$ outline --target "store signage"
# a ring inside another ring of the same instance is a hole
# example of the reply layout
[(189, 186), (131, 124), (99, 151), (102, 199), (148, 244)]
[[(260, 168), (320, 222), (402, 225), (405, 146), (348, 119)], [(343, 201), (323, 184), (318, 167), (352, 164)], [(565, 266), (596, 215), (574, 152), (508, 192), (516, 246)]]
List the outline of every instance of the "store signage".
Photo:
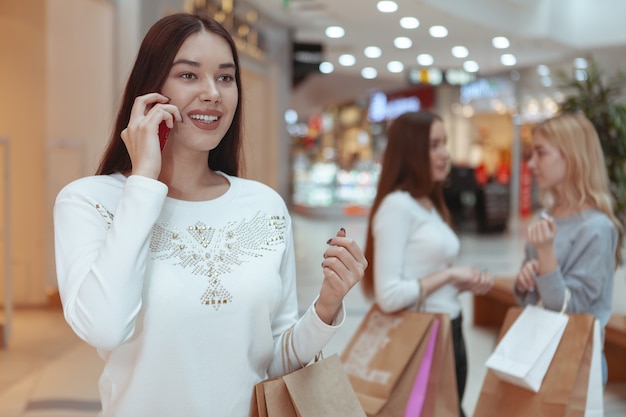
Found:
[(318, 43), (301, 43), (295, 42), (293, 45), (292, 55), (293, 69), (293, 79), (292, 86), (295, 86), (305, 79), (310, 73), (319, 73), (319, 66), (323, 60), (323, 53), (322, 44)]
[(471, 83), (461, 86), (460, 97), (460, 101), (465, 104), (476, 101), (495, 98), (514, 97), (514, 87), (512, 83), (498, 78), (488, 79), (483, 78)]
[(416, 85), (421, 84), (438, 85), (442, 83), (443, 77), (441, 70), (437, 68), (409, 68), (406, 73), (408, 82), (411, 84)]
[(293, 43), (293, 56), (294, 68), (309, 71), (316, 71), (319, 69), (319, 65), (323, 60), (323, 56), (322, 45), (318, 43), (310, 44), (312, 43)]
[(470, 73), (464, 70), (458, 69), (450, 69), (445, 71), (445, 79), (447, 84), (454, 85), (465, 85), (472, 82), (476, 80), (476, 76), (474, 73)]
[(408, 82), (414, 85), (424, 84), (433, 85), (439, 85), (444, 82), (450, 85), (464, 85), (472, 82), (476, 80), (476, 76), (474, 73), (470, 73), (462, 69), (449, 69), (443, 72), (439, 69), (434, 67), (428, 68), (409, 68), (406, 73)]
[(257, 25), (258, 17), (258, 13), (255, 9), (247, 8), (244, 13), (239, 10), (235, 13), (235, 0), (185, 0), (184, 7), (184, 11), (195, 14), (212, 16), (228, 30), (236, 44), (238, 50), (244, 51), (250, 55), (258, 59), (264, 59), (267, 52), (267, 45), (265, 45), (265, 37), (263, 32)]
[(420, 99), (415, 96), (400, 97), (388, 101), (387, 94), (380, 92), (376, 92), (371, 95), (368, 111), (368, 118), (370, 122), (375, 123), (381, 122), (387, 120), (393, 119), (406, 112), (411, 111), (416, 111), (420, 109), (421, 105)]

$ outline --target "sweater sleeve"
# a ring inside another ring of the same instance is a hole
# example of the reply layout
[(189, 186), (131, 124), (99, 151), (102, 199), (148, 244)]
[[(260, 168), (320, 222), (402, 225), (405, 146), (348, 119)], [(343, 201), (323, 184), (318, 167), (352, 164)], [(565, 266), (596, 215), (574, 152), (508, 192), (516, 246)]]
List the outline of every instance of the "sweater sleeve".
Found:
[[(103, 207), (100, 201), (88, 196), (84, 188), (68, 186), (58, 194), (54, 208), (55, 252), (58, 284), (66, 320), (78, 336), (96, 348), (109, 350), (126, 342), (134, 333), (136, 316), (141, 307), (142, 293), (149, 240), (152, 228), (159, 215), (167, 193), (167, 187), (158, 181), (139, 176), (131, 176), (127, 179), (116, 208)], [(106, 210), (114, 210), (114, 215)]]
[(287, 351), (289, 355), (289, 363), (293, 365), (295, 370), (298, 366), (298, 362), (304, 365), (311, 361), (327, 344), (344, 322), (345, 310), (343, 306), (333, 323), (329, 325), (323, 322), (316, 313), (314, 306), (316, 298), (302, 316), (298, 319), (295, 257), (291, 221), (289, 221), (285, 236), (286, 240), (286, 249), (281, 266), (281, 275), (283, 283), (283, 299), (278, 313), (273, 321), (272, 328), (274, 344), (274, 354), (268, 370), (269, 377), (282, 375), (290, 370), (283, 368), (283, 338), (287, 330), (294, 324), (293, 337), (293, 345)]
[[(536, 291), (523, 293), (517, 290), (514, 282), (513, 284), (513, 293), (515, 298), (518, 303), (523, 306), (530, 305), (535, 305), (538, 303), (539, 299), (538, 295)], [(520, 268), (524, 266), (526, 262), (537, 257), (532, 254), (532, 248), (527, 242), (524, 249), (524, 258), (520, 266)]]
[(412, 225), (415, 221), (401, 194), (391, 194), (382, 201), (373, 219), (372, 228), (374, 239), (374, 280), (375, 300), (384, 312), (395, 312), (406, 308), (416, 303), (419, 293), (419, 287), (417, 279), (407, 279), (403, 277), (407, 243), (413, 231)]
[(590, 313), (600, 315), (595, 310), (606, 286), (612, 281), (615, 270), (615, 262), (614, 257), (617, 238), (615, 229), (607, 222), (594, 222), (588, 224), (575, 236), (571, 236), (566, 243), (571, 245), (568, 256), (561, 261), (557, 269), (550, 273), (537, 277), (537, 289), (546, 308), (553, 310), (561, 310), (564, 301), (565, 289), (567, 286), (572, 294), (566, 310), (571, 313)]

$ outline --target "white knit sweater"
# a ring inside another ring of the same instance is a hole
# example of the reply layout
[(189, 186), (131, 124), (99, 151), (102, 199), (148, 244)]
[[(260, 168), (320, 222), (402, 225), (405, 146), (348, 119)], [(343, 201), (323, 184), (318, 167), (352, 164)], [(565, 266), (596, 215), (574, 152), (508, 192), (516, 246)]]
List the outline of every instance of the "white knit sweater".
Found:
[[(376, 302), (386, 311), (396, 311), (416, 306), (419, 294), (418, 280), (450, 266), (458, 255), (460, 244), (458, 237), (441, 218), (435, 209), (427, 210), (405, 191), (396, 191), (386, 195), (373, 218), (374, 252), (374, 284)], [(453, 319), (459, 316), (461, 309), (457, 288), (450, 283), (427, 295), (423, 310), (430, 312), (447, 313)]]
[[(290, 216), (282, 198), (270, 188), (259, 183), (225, 175), (231, 185), (225, 194), (213, 200), (198, 202), (182, 201), (167, 197), (167, 187), (161, 182), (144, 177), (116, 175), (85, 177), (68, 185), (58, 195), (54, 209), (55, 243), (58, 283), (66, 319), (78, 336), (97, 349), (105, 364), (99, 383), (104, 417), (248, 416), (254, 384), (267, 377), (283, 373), (281, 357), (281, 334), (295, 322), (294, 341), (300, 360), (308, 361), (325, 346), (338, 327), (324, 324), (311, 307), (298, 321), (294, 251)], [(343, 321), (343, 310), (336, 322)]]

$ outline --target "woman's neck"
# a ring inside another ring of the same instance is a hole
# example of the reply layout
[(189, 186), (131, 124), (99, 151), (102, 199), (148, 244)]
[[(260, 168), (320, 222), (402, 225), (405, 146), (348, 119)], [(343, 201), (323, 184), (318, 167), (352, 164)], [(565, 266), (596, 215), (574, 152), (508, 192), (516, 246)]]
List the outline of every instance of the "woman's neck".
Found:
[(211, 170), (208, 165), (200, 164), (192, 164), (185, 166), (178, 164), (166, 164), (163, 165), (159, 180), (168, 186), (168, 196), (177, 199), (191, 201), (204, 201), (213, 199), (222, 195), (228, 190), (230, 183), (224, 176)]
[(571, 217), (572, 216), (577, 215), (593, 207), (587, 203), (580, 205), (568, 204), (561, 202), (557, 202), (551, 209), (551, 215), (557, 218)]

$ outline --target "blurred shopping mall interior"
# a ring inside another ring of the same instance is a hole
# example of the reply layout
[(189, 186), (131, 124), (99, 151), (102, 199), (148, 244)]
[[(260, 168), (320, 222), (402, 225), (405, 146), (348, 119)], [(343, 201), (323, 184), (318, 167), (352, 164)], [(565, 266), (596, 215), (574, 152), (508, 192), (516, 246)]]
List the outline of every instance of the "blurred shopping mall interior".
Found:
[[(314, 296), (319, 280), (316, 270), (324, 236), (343, 224), (363, 244), (368, 211), (375, 194), (388, 122), (405, 111), (432, 109), (444, 118), (451, 158), (450, 174), (445, 184), (445, 196), (462, 242), (462, 261), (488, 269), (497, 276), (511, 277), (521, 261), (525, 227), (539, 208), (538, 193), (526, 164), (532, 125), (557, 113), (562, 103), (580, 92), (571, 85), (619, 85), (621, 73), (626, 69), (626, 2), (619, 0), (395, 0), (0, 0), (0, 93), (0, 281), (0, 416), (93, 416), (98, 408), (96, 384), (101, 362), (66, 326), (60, 311), (55, 272), (51, 213), (57, 191), (73, 179), (93, 174), (109, 136), (124, 85), (143, 35), (160, 16), (181, 11), (210, 14), (224, 24), (236, 40), (240, 53), (244, 103), (246, 177), (263, 182), (281, 193), (293, 213), (299, 276), (298, 291), (302, 308)], [(477, 325), (473, 319), (474, 300), (464, 297), (465, 325), (472, 364), (466, 409), (472, 411), (484, 376), (482, 364), (494, 345), (498, 327)], [(328, 350), (340, 352), (369, 306), (356, 287), (347, 304), (349, 321)], [(610, 381), (606, 396), (606, 416), (626, 415), (626, 366), (623, 376)], [(617, 350), (626, 358), (626, 302), (623, 296), (613, 297)], [(625, 293), (626, 282), (621, 266), (616, 274), (616, 295)], [(609, 100), (626, 103), (626, 94), (617, 88)]]

